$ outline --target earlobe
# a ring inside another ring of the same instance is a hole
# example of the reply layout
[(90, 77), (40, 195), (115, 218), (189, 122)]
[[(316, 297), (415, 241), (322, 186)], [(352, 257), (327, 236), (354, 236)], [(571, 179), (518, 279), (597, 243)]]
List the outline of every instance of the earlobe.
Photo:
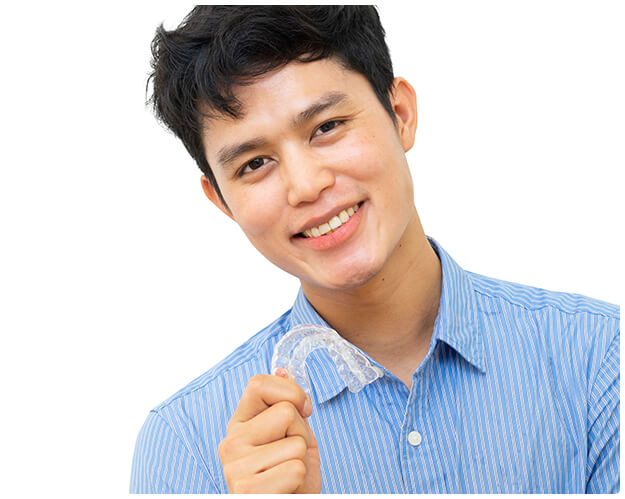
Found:
[(234, 221), (234, 219), (229, 209), (224, 204), (217, 193), (215, 189), (206, 176), (202, 174), (201, 178), (201, 182), (202, 188), (207, 198), (225, 214), (230, 218)]
[(391, 95), (391, 100), (397, 119), (398, 132), (403, 146), (406, 152), (413, 147), (417, 126), (417, 113), (416, 94), (414, 88), (404, 78), (396, 77), (393, 83), (393, 91)]

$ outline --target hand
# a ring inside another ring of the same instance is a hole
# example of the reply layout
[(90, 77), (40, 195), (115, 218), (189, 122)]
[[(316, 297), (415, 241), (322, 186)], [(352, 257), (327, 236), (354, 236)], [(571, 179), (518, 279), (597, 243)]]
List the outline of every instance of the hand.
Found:
[(219, 452), (229, 493), (321, 493), (320, 459), (317, 442), (306, 420), (313, 413), (310, 401), (302, 389), (293, 380), (285, 378), (286, 372), (279, 375), (259, 375), (251, 378), (227, 427), (226, 438), (219, 444)]

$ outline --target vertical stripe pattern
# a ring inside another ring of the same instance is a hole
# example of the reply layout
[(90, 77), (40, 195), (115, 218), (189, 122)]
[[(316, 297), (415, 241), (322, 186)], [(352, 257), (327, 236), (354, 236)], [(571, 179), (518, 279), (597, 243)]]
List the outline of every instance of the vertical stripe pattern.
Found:
[[(619, 489), (619, 401), (620, 307), (575, 294), (559, 293), (485, 277), (462, 270), (435, 240), (429, 240), (442, 262), (443, 282), (439, 311), (427, 356), (413, 374), (411, 390), (381, 364), (385, 375), (356, 394), (347, 391), (326, 350), (315, 350), (308, 359), (314, 414), (308, 419), (320, 447), (324, 493), (616, 493)], [(140, 431), (135, 448), (130, 489), (134, 493), (227, 493), (217, 448), (249, 378), (257, 374), (268, 373), (274, 345), (287, 330), (300, 323), (327, 325), (300, 291), (292, 308), (213, 368), (152, 410)]]

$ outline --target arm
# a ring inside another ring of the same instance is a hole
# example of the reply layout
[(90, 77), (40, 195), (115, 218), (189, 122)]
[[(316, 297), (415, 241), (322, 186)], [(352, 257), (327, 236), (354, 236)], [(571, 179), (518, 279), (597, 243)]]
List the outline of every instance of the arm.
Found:
[(620, 405), (619, 396), (619, 354), (620, 334), (618, 331), (602, 362), (601, 366), (592, 386), (588, 403), (588, 453), (586, 473), (586, 493), (617, 493), (620, 487), (619, 464), (619, 448), (620, 444), (619, 427), (619, 409)]
[(136, 444), (132, 467), (130, 489), (130, 493), (220, 493), (209, 472), (202, 463), (198, 463), (194, 457), (166, 421), (158, 413), (151, 411), (140, 432)]

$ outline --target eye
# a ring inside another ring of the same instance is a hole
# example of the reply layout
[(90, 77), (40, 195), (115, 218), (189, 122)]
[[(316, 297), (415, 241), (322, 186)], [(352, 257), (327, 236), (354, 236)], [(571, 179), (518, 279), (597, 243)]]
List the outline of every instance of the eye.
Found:
[(342, 120), (332, 120), (322, 124), (319, 128), (315, 131), (314, 136), (317, 136), (322, 135), (332, 130), (338, 126), (344, 123), (344, 121)]
[(257, 170), (265, 164), (267, 160), (266, 158), (255, 158), (250, 161), (244, 164), (240, 171), (239, 172), (239, 176), (243, 175), (247, 172), (246, 171), (248, 168), (253, 171)]

